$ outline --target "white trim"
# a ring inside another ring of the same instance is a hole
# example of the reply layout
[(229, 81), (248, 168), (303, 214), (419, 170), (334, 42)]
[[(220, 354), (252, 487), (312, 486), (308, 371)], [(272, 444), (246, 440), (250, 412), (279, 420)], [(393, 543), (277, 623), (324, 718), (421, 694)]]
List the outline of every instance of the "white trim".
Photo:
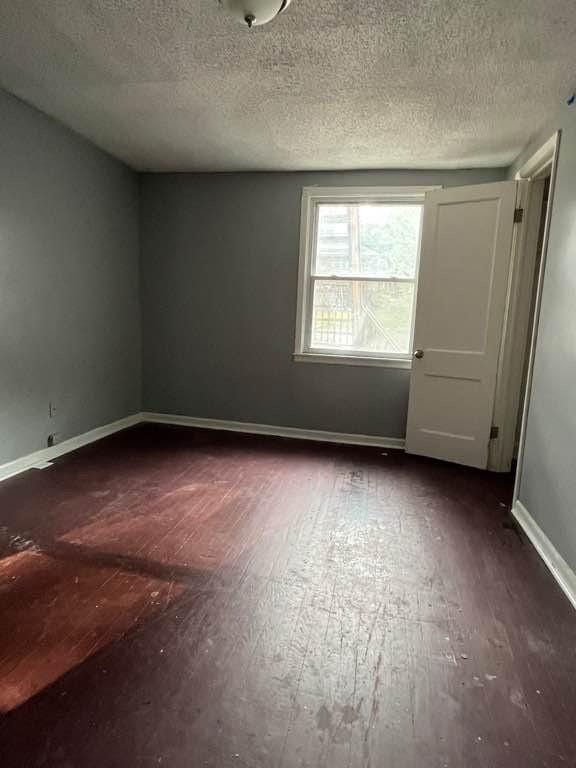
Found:
[(207, 429), (266, 435), (323, 442), (400, 449), (404, 449), (404, 440), (399, 438), (389, 438), (373, 435), (332, 432), (222, 420), (146, 412), (135, 414), (66, 440), (50, 448), (42, 449), (0, 466), (0, 482), (30, 469), (48, 469), (53, 459), (74, 451), (86, 445), (143, 422), (170, 424)]
[(521, 167), (516, 174), (516, 180), (534, 180), (540, 177), (547, 168), (554, 163), (559, 136), (559, 131), (557, 131), (542, 145), (536, 150), (533, 154)]
[[(307, 323), (305, 322), (308, 312), (309, 277), (311, 273), (311, 259), (316, 228), (315, 210), (312, 196), (308, 188), (304, 188), (302, 193), (300, 225), (300, 243), (297, 300), (297, 311), (295, 337), (295, 352), (302, 352), (306, 346), (305, 336)], [(309, 225), (313, 222), (313, 226)]]
[(530, 514), (520, 500), (516, 499), (512, 509), (512, 514), (527, 536), (574, 608), (576, 608), (576, 574), (560, 554)]
[(141, 422), (143, 417), (138, 413), (92, 430), (64, 441), (54, 446), (37, 451), (7, 463), (0, 465), (0, 482), (32, 468), (45, 469), (49, 467), (49, 462), (58, 457), (76, 450), (81, 447), (125, 429)]
[[(517, 497), (522, 466), (524, 436), (532, 372), (533, 356), (545, 256), (555, 170), (560, 134), (556, 132), (528, 158), (516, 174), (519, 190), (517, 206), (524, 209), (523, 222), (516, 224), (512, 256), (506, 319), (501, 347), (493, 424), (500, 426), (499, 437), (490, 443), (489, 469), (496, 471), (508, 471), (512, 464), (519, 415), (521, 420), (521, 432), (514, 498)], [(538, 256), (538, 241), (541, 221), (543, 184), (545, 176), (550, 176), (550, 193), (546, 215), (546, 228), (542, 251), (540, 274), (534, 274), (536, 260)], [(531, 342), (528, 351), (528, 372), (523, 411), (519, 413), (526, 359), (527, 340)], [(535, 282), (537, 290), (534, 318), (529, 318)]]
[(518, 500), (523, 466), (527, 424), (530, 405), (535, 354), (538, 332), (542, 294), (546, 266), (548, 245), (556, 179), (561, 136), (561, 132), (557, 131), (524, 165), (519, 173), (523, 173), (525, 168), (532, 168), (534, 158), (538, 158), (541, 164), (544, 147), (548, 153), (553, 142), (553, 156), (550, 175), (550, 181), (539, 272), (537, 278), (536, 294), (534, 304), (534, 315), (532, 321), (530, 344), (523, 409), (514, 488), (513, 493), (513, 504)]
[(508, 281), (508, 290), (499, 359), (493, 418), (493, 424), (499, 427), (499, 436), (490, 442), (488, 468), (493, 471), (504, 472), (510, 471), (514, 454), (527, 349), (530, 327), (530, 313), (532, 306), (539, 241), (544, 183), (544, 178), (531, 181), (518, 179), (516, 207), (524, 210), (523, 221), (515, 223)]
[(404, 439), (349, 433), (332, 432), (243, 422), (148, 412), (141, 413), (142, 421), (206, 429), (236, 432), (332, 443), (399, 449), (404, 449)]
[(370, 367), (378, 367), (404, 369), (410, 370), (412, 366), (412, 360), (411, 356), (401, 357), (377, 357), (357, 355), (353, 355), (307, 352), (293, 353), (293, 358), (295, 362), (347, 365)]
[(442, 188), (439, 184), (434, 186), (415, 186), (411, 187), (401, 186), (390, 186), (386, 187), (378, 186), (348, 187), (331, 187), (309, 186), (303, 188), (303, 196), (311, 197), (317, 202), (331, 202), (344, 199), (356, 202), (372, 202), (376, 200), (384, 200), (389, 203), (417, 203), (424, 202), (425, 193)]

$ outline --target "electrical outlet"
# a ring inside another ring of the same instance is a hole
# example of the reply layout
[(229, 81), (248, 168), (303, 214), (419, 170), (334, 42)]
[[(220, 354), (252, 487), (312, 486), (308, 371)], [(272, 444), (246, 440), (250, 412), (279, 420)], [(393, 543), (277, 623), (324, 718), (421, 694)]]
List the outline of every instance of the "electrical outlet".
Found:
[(52, 447), (56, 445), (60, 442), (61, 442), (61, 433), (59, 432), (56, 432), (49, 434), (47, 440), (47, 447)]
[(54, 418), (56, 414), (56, 406), (54, 402), (50, 400), (49, 405), (49, 418)]

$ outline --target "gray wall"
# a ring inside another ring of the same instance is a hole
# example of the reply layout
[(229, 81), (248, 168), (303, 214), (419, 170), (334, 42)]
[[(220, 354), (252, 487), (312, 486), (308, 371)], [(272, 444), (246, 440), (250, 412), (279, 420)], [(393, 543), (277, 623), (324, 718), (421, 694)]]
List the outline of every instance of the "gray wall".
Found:
[(570, 110), (566, 107), (522, 155), (516, 166), (522, 162), (558, 128), (562, 129), (557, 179), (554, 195), (545, 275), (525, 447), (524, 462), (519, 494), (521, 501), (571, 567), (576, 570), (576, 107)]
[[(56, 122), (0, 90), (0, 464), (44, 447), (49, 433), (59, 431), (64, 439), (140, 410), (140, 335), (138, 259), (138, 184), (135, 174)], [(56, 402), (56, 416), (49, 420), (48, 401)]]
[(471, 171), (220, 174), (212, 175), (174, 174), (141, 176), (142, 291), (144, 327), (144, 409), (152, 411), (288, 426), (398, 437), (405, 435), (409, 374), (406, 370), (299, 363), (292, 362), (295, 329), (301, 189), (307, 185), (459, 185), (503, 179), (504, 169)]

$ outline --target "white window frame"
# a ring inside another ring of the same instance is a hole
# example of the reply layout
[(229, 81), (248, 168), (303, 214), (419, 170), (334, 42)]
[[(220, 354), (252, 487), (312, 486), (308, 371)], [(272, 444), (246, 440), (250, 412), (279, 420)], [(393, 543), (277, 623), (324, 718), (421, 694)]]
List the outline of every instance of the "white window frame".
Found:
[[(430, 186), (420, 187), (305, 187), (302, 192), (300, 246), (295, 349), (293, 357), (296, 362), (305, 362), (388, 367), (410, 369), (412, 365), (412, 352), (405, 353), (375, 353), (367, 356), (365, 352), (348, 351), (344, 352), (320, 351), (312, 349), (310, 345), (310, 338), (312, 327), (312, 313), (314, 278), (311, 274), (315, 245), (317, 237), (318, 209), (319, 204), (341, 203), (371, 203), (404, 204), (409, 203), (424, 204), (426, 192), (439, 188)], [(410, 351), (412, 349), (420, 254), (419, 242), (414, 284), (415, 288), (411, 327)], [(368, 278), (363, 279), (380, 281), (384, 278)], [(351, 278), (341, 276), (342, 281)]]

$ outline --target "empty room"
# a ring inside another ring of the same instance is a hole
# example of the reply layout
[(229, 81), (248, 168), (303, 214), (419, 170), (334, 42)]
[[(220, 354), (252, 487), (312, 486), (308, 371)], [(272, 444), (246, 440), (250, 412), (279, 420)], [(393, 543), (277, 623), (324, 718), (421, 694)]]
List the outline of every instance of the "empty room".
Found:
[(573, 0), (162, 0), (6, 0), (0, 6), (0, 766), (12, 768), (572, 768), (576, 767), (576, 10)]

